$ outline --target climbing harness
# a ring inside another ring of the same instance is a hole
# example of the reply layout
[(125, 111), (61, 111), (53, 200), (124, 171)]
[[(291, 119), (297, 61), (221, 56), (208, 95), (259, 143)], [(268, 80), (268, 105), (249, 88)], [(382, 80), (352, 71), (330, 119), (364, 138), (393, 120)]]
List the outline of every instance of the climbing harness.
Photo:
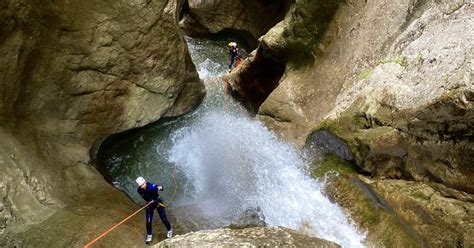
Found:
[[(151, 201), (124, 219), (107, 230), (93, 240), (86, 244), (83, 248), (88, 248), (93, 244), (105, 236), (109, 233), (114, 229), (122, 224), (150, 205), (150, 204), (154, 202), (155, 201)], [(174, 191), (169, 203), (165, 205), (164, 203), (157, 203), (162, 207), (166, 207), (170, 205), (174, 200), (177, 190), (176, 169), (176, 164), (174, 167), (173, 173), (172, 175), (175, 187), (174, 186)]]

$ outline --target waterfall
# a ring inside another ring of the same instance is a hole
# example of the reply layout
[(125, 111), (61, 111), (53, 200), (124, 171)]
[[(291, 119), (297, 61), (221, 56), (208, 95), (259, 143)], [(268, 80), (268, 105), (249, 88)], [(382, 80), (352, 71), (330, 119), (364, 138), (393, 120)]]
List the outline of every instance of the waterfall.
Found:
[(209, 111), (196, 123), (191, 126), (182, 128), (174, 132), (173, 145), (169, 154), (169, 160), (177, 165), (179, 169), (186, 175), (193, 188), (192, 194), (195, 198), (195, 202), (202, 207), (202, 211), (214, 219), (235, 217), (249, 208), (260, 208), (267, 223), (272, 226), (283, 226), (302, 231), (312, 235), (336, 242), (346, 247), (355, 247), (360, 246), (364, 236), (358, 233), (355, 227), (351, 225), (338, 206), (327, 199), (321, 192), (322, 184), (314, 180), (305, 174), (305, 163), (291, 146), (279, 141), (275, 136), (260, 123), (244, 116), (239, 116), (219, 111)]
[[(205, 81), (208, 93), (203, 103), (195, 112), (181, 119), (152, 128), (135, 137), (133, 141), (127, 142), (127, 147), (111, 154), (106, 166), (111, 177), (122, 185), (125, 191), (136, 201), (140, 200), (135, 191), (134, 178), (141, 175), (152, 181), (158, 181), (165, 185), (174, 185), (171, 179), (174, 169), (179, 183), (179, 191), (174, 204), (178, 206), (191, 205), (196, 206), (205, 217), (223, 228), (247, 209), (259, 209), (269, 226), (282, 226), (297, 230), (307, 234), (338, 243), (345, 247), (361, 247), (364, 237), (344, 214), (339, 206), (329, 201), (322, 192), (323, 183), (310, 177), (307, 172), (307, 164), (299, 152), (290, 145), (281, 141), (259, 121), (249, 117), (239, 104), (224, 95), (221, 77), (227, 70), (227, 52), (225, 44), (229, 41), (216, 41), (192, 39), (187, 39), (191, 55), (201, 78)], [(164, 198), (170, 200), (171, 194), (165, 191)]]
[[(322, 192), (322, 183), (311, 178), (305, 173), (306, 163), (292, 146), (278, 140), (276, 136), (256, 120), (249, 118), (239, 107), (228, 110), (211, 107), (202, 112), (198, 121), (189, 126), (174, 131), (172, 135), (172, 146), (168, 154), (168, 160), (176, 165), (179, 170), (185, 175), (192, 188), (191, 194), (204, 213), (213, 218), (233, 218), (249, 208), (257, 208), (261, 210), (267, 223), (272, 226), (283, 226), (302, 231), (329, 240), (334, 241), (346, 247), (359, 247), (364, 238), (349, 221), (338, 206), (327, 199)], [(210, 75), (215, 76), (216, 63), (206, 58), (203, 62), (198, 64), (198, 70), (203, 80)], [(191, 44), (190, 49), (193, 56), (202, 56)], [(218, 81), (206, 81), (207, 84), (223, 83)]]

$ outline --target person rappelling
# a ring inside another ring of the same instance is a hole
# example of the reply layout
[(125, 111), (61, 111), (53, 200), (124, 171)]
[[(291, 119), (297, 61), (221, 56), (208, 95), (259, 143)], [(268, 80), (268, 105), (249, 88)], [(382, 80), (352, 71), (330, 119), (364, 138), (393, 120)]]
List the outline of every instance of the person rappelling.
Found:
[(163, 191), (163, 186), (156, 184), (147, 182), (143, 177), (138, 177), (136, 180), (138, 187), (137, 191), (147, 204), (153, 201), (146, 209), (146, 228), (147, 234), (145, 242), (148, 244), (152, 241), (152, 223), (154, 210), (157, 209), (157, 211), (163, 224), (164, 224), (167, 230), (167, 237), (171, 238), (173, 234), (173, 230), (171, 225), (167, 218), (165, 209), (165, 205), (157, 191)]
[(240, 57), (238, 48), (236, 42), (231, 42), (229, 43), (228, 43), (230, 59), (229, 68), (229, 72), (231, 72), (233, 68), (235, 68), (240, 62), (241, 57)]

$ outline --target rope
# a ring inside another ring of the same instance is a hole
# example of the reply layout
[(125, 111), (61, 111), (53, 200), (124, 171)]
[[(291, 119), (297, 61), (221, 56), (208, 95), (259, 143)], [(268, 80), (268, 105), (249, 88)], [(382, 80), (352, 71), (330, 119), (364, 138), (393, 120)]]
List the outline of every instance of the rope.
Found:
[(149, 205), (155, 201), (150, 201), (150, 202), (138, 210), (121, 221), (112, 227), (110, 228), (100, 235), (93, 240), (86, 244), (83, 248), (89, 248), (90, 246), (91, 245), (98, 241), (98, 240), (102, 238), (114, 229), (132, 217), (138, 213)]
[[(110, 228), (100, 235), (93, 240), (86, 244), (83, 248), (88, 248), (93, 244), (102, 238), (109, 233), (114, 229), (141, 211), (145, 208), (149, 206), (150, 204), (154, 202), (155, 201), (150, 201), (150, 202), (127, 217), (115, 225)], [(170, 205), (174, 200), (177, 190), (176, 170), (176, 166), (175, 164), (172, 176), (173, 177), (174, 185), (175, 185), (173, 194), (169, 203), (165, 205), (167, 206), (166, 207)]]

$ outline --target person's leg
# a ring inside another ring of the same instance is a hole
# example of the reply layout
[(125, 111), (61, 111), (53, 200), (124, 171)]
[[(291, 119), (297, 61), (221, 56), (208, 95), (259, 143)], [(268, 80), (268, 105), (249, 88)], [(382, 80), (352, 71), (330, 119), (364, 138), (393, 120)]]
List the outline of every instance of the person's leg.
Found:
[(232, 69), (235, 62), (235, 58), (237, 58), (235, 56), (231, 56), (229, 67), (230, 71)]
[(166, 227), (168, 232), (169, 231), (171, 230), (171, 225), (167, 218), (166, 213), (165, 207), (160, 204), (162, 204), (161, 202), (157, 208), (157, 210), (159, 214), (161, 220)]
[(152, 234), (152, 227), (153, 213), (156, 206), (157, 205), (152, 204), (146, 208), (146, 224), (147, 234), (150, 235)]

